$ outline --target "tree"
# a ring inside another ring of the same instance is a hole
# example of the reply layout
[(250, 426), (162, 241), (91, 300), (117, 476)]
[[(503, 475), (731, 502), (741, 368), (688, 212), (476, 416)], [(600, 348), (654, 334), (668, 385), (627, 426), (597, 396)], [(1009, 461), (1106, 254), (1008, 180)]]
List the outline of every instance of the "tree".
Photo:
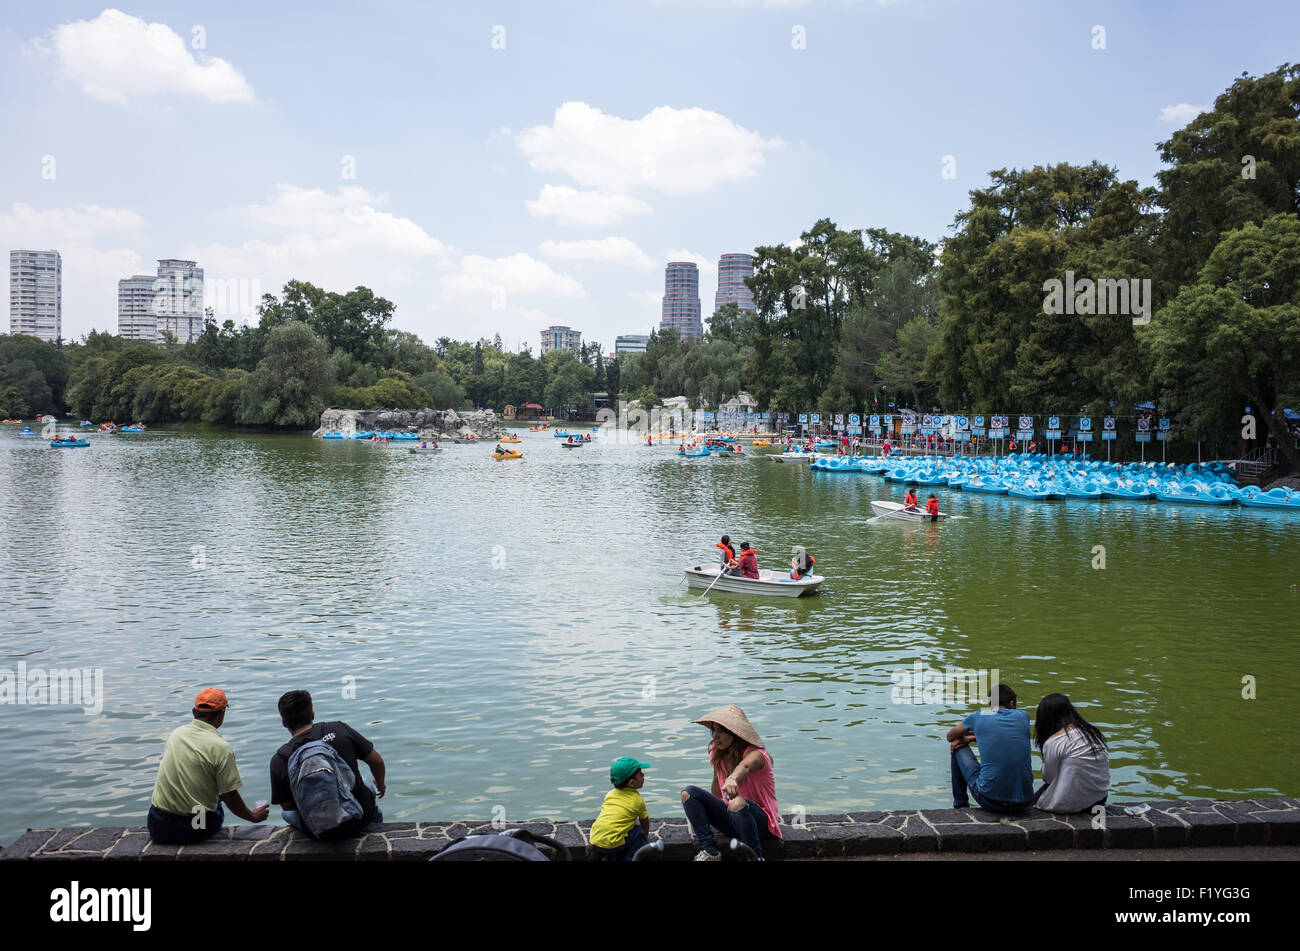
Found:
[(890, 393), (911, 395), (911, 406), (919, 408), (930, 403), (934, 397), (933, 388), (926, 383), (925, 370), (927, 358), (939, 335), (939, 329), (922, 315), (914, 318), (897, 331), (897, 350), (881, 354), (875, 373)]
[[(553, 410), (562, 412), (569, 408), (586, 408), (594, 377), (593, 369), (580, 362), (571, 354), (565, 353), (568, 359), (556, 361), (555, 368), (545, 389), (546, 404)], [(545, 356), (549, 357), (557, 351), (551, 351)]]
[[(1016, 399), (1042, 410), (1075, 411), (1082, 404), (1108, 396), (1100, 382), (1115, 375), (1116, 353), (1121, 361), (1135, 361), (1140, 354), (1132, 335), (1132, 316), (1108, 314), (1068, 315), (1045, 313), (1045, 281), (1064, 279), (1069, 269), (1088, 279), (1139, 279), (1151, 275), (1150, 232), (1154, 224), (1154, 191), (1139, 189), (1135, 182), (1118, 182), (1112, 169), (1095, 162), (1087, 166), (1060, 165), (991, 173), (991, 186), (971, 192), (972, 206), (956, 217), (957, 234), (945, 243), (939, 276), (941, 335), (930, 357), (927, 375), (940, 383), (940, 399), (949, 407), (981, 412), (1004, 410)], [(1135, 380), (1145, 376), (1129, 362), (1125, 371)]]
[(385, 343), (385, 326), (392, 317), (395, 305), (383, 298), (376, 297), (370, 289), (360, 286), (345, 294), (325, 291), (307, 282), (292, 280), (285, 285), (280, 301), (270, 294), (264, 295), (259, 311), (261, 328), (269, 331), (287, 322), (300, 321), (306, 324), (326, 343), (328, 353), (340, 348), (360, 362), (370, 362), (377, 358)]
[(69, 378), (69, 358), (65, 350), (54, 343), (26, 335), (0, 335), (0, 413), (6, 416), (26, 416), (49, 412), (62, 412), (64, 394)]
[(276, 325), (270, 332), (262, 361), (248, 380), (241, 398), (238, 420), (241, 424), (304, 427), (316, 425), (325, 406), (325, 397), (334, 384), (327, 347), (305, 322), (293, 320)]
[(526, 351), (510, 355), (506, 363), (501, 393), (502, 403), (518, 406), (528, 402), (541, 402), (545, 397), (546, 372), (542, 363), (532, 357), (531, 353)]
[(1158, 313), (1146, 333), (1155, 360), (1154, 377), (1162, 388), (1162, 399), (1179, 402), (1190, 420), (1211, 427), (1226, 414), (1235, 415), (1234, 396), (1248, 400), (1259, 413), (1293, 468), (1300, 473), (1300, 453), (1293, 446), (1278, 396), (1300, 390), (1300, 219), (1288, 213), (1268, 217), (1261, 226), (1250, 223), (1224, 234), (1194, 284), (1183, 287), (1175, 299)]
[(465, 400), (465, 392), (445, 370), (437, 369), (417, 377), (414, 381), (415, 385), (428, 394), (430, 408), (442, 410), (460, 407)]
[(1213, 110), (1201, 114), (1159, 146), (1161, 159), (1171, 167), (1156, 173), (1161, 186), (1159, 202), (1167, 211), (1161, 226), (1158, 248), (1164, 271), (1162, 299), (1169, 299), (1182, 284), (1192, 283), (1225, 232), (1279, 213), (1300, 214), (1300, 66), (1285, 64), (1258, 79), (1245, 73), (1217, 98)]

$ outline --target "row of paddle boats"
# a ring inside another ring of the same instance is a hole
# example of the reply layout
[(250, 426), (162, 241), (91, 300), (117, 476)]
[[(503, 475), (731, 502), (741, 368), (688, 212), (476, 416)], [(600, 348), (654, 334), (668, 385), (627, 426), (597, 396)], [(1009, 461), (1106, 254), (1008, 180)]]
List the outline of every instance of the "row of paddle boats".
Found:
[(887, 481), (926, 487), (940, 486), (969, 492), (1008, 496), (1040, 501), (1065, 500), (1149, 500), (1201, 506), (1232, 506), (1300, 510), (1300, 492), (1279, 486), (1266, 492), (1257, 486), (1238, 486), (1231, 470), (1221, 463), (1198, 464), (1112, 463), (1083, 458), (1012, 455), (1004, 457), (955, 458), (913, 457), (886, 460), (879, 457), (815, 459), (810, 468), (826, 472), (858, 472), (883, 475)]

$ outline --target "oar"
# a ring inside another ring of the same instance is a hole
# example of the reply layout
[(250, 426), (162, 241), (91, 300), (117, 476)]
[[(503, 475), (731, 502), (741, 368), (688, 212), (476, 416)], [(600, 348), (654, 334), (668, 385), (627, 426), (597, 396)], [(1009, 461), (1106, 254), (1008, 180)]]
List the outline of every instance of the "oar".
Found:
[(719, 574), (711, 584), (706, 589), (699, 597), (704, 597), (711, 589), (723, 575), (725, 568), (720, 567)]

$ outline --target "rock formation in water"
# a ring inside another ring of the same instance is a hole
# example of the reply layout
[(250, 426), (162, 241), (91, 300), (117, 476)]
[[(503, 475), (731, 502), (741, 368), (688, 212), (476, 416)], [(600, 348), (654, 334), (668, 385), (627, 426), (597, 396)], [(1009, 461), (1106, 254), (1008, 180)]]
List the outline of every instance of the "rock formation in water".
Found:
[(463, 414), (453, 410), (351, 410), (330, 408), (322, 413), (320, 427), (312, 435), (319, 438), (327, 432), (339, 432), (346, 435), (362, 431), (415, 431), (424, 439), (436, 440), (468, 435), (487, 440), (499, 439), (505, 432), (493, 410), (477, 410)]

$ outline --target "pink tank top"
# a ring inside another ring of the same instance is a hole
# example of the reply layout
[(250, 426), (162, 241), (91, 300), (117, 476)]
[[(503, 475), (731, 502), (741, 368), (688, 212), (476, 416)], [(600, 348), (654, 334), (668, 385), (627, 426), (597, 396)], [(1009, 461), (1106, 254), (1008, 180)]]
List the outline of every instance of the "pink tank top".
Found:
[[(749, 773), (737, 785), (739, 795), (761, 807), (768, 817), (768, 828), (773, 836), (780, 838), (781, 834), (779, 822), (780, 814), (775, 791), (774, 776), (771, 758), (765, 749), (751, 745), (746, 747), (744, 756), (757, 749), (762, 753), (766, 767)], [(715, 764), (715, 778), (721, 791), (728, 775), (721, 762)]]

